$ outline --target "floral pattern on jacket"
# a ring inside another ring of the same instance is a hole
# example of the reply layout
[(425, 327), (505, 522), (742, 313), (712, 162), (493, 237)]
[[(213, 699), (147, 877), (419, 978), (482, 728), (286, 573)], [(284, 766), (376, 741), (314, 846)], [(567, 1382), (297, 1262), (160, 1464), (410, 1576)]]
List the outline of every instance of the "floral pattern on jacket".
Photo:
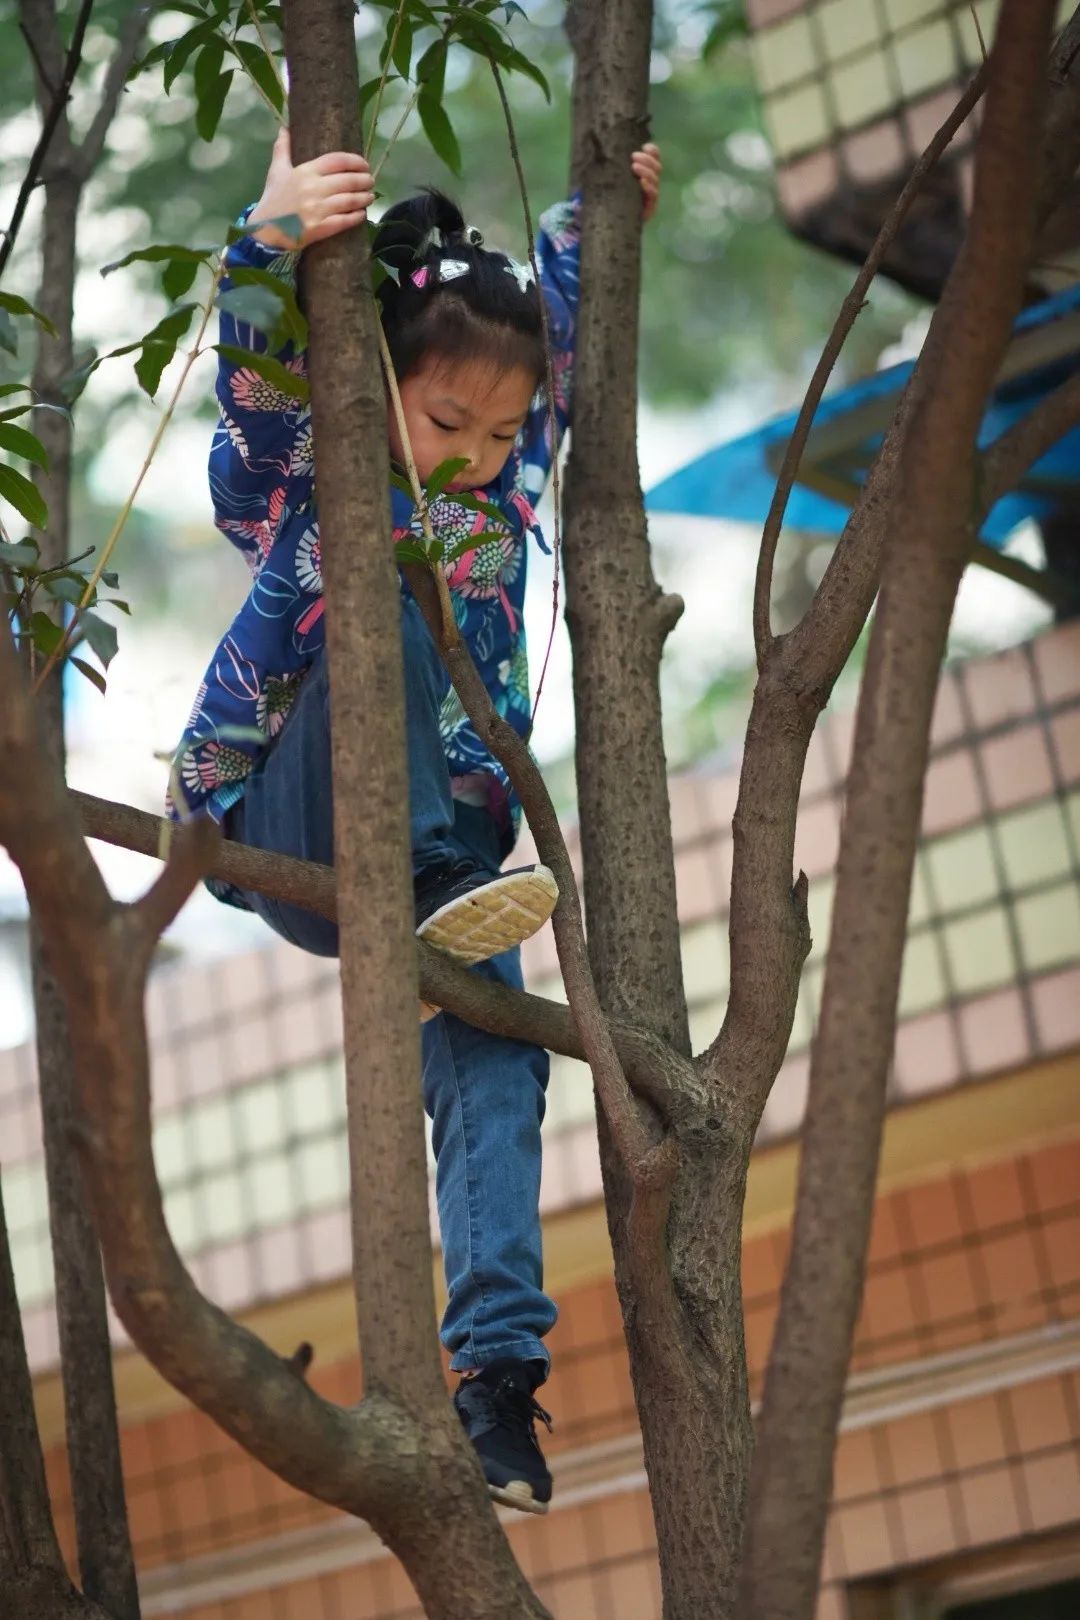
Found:
[[(176, 751), (170, 812), (183, 817), (205, 812), (218, 821), (242, 796), (247, 776), (279, 730), (309, 667), (325, 643), (325, 622), (310, 410), (252, 370), (221, 356), (216, 389), (220, 413), (210, 450), (209, 479), (216, 526), (245, 554), (253, 574), (251, 590), (216, 649), (200, 685), (186, 729)], [(544, 545), (533, 509), (546, 484), (556, 452), (546, 400), (538, 397), (497, 480), (478, 493), (502, 515), (504, 528), (447, 566), (446, 573), (458, 622), (497, 710), (524, 736), (530, 720), (527, 654), (523, 620), (528, 534)], [(575, 199), (549, 210), (541, 220), (537, 254), (553, 352), (557, 440), (569, 424), (579, 265), (579, 201)], [(440, 720), (451, 777), (488, 775), (493, 806), (513, 807), (505, 772), (482, 744), (451, 691)], [(226, 250), (223, 289), (229, 288), (228, 270), (246, 264), (295, 283), (299, 255), (270, 249), (246, 235)], [(494, 524), (445, 493), (431, 504), (431, 523), (448, 551)], [(266, 334), (221, 310), (220, 343), (256, 352), (267, 350)], [(420, 530), (414, 503), (395, 487), (390, 489), (394, 540)], [(274, 356), (298, 377), (306, 376), (306, 356), (288, 344)], [(236, 890), (214, 885), (221, 897), (243, 904)]]

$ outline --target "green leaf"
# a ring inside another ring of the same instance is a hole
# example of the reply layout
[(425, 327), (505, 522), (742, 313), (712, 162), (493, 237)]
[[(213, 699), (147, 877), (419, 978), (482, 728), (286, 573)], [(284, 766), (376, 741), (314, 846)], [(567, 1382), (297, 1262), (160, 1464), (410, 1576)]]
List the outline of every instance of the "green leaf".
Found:
[(197, 265), (206, 262), (217, 252), (216, 248), (194, 248), (186, 245), (170, 244), (154, 244), (146, 248), (134, 250), (123, 257), (102, 267), (100, 273), (104, 277), (135, 262), (159, 262), (173, 260), (188, 262)]
[(165, 368), (173, 358), (179, 341), (189, 328), (197, 306), (190, 302), (167, 314), (143, 340), (141, 355), (134, 368), (140, 385), (151, 399), (155, 395)]
[(457, 502), (468, 509), (482, 514), (499, 526), (500, 534), (505, 533), (507, 526), (505, 515), (501, 512), (499, 508), (469, 492), (460, 492), (454, 497)]
[[(303, 222), (299, 215), (291, 214), (269, 218), (261, 218), (255, 222), (249, 221), (243, 224), (230, 227), (226, 239), (229, 245), (269, 225), (277, 226), (284, 234), (298, 241), (303, 234)], [(229, 275), (233, 279), (233, 271)]]
[(48, 468), (49, 459), (44, 447), (32, 433), (9, 422), (2, 422), (0, 426), (0, 448), (43, 468)]
[(105, 599), (105, 605), (115, 608), (123, 612), (126, 616), (131, 616), (132, 610), (130, 604), (125, 600), (115, 597)]
[(460, 148), (446, 112), (437, 96), (425, 86), (418, 99), (418, 110), (424, 130), (435, 152), (454, 174), (460, 176), (462, 172), (462, 164)]
[[(276, 317), (270, 330), (280, 328), (282, 340), (290, 339), (298, 350), (306, 347), (308, 330), (307, 320), (299, 306), (292, 283), (266, 269), (244, 266), (238, 266), (229, 272), (233, 289), (260, 289), (275, 300)], [(235, 305), (224, 302), (229, 295), (228, 289), (217, 298), (218, 305), (236, 314)], [(241, 315), (237, 318), (251, 320), (250, 316)]]
[(92, 612), (86, 611), (79, 617), (79, 624), (84, 639), (106, 668), (116, 654), (118, 646), (118, 638), (116, 628)]
[(279, 78), (261, 45), (251, 41), (233, 40), (229, 43), (232, 50), (240, 60), (244, 68), (279, 113), (283, 112), (284, 100)]
[(441, 99), (444, 89), (446, 64), (448, 48), (446, 38), (440, 38), (433, 43), (419, 60), (416, 70), (416, 79), (418, 83), (429, 87), (436, 98)]
[(411, 483), (407, 476), (392, 465), (390, 472), (390, 482), (411, 501), (415, 500)]
[(36, 541), (29, 539), (21, 542), (0, 542), (0, 563), (19, 569), (36, 567), (39, 555), (39, 547)]
[(63, 630), (46, 612), (38, 611), (31, 616), (26, 630), (36, 650), (44, 656), (48, 656), (61, 645), (64, 634)]
[(47, 506), (39, 491), (26, 476), (9, 466), (0, 462), (0, 498), (10, 503), (34, 527), (44, 529), (48, 520)]
[(15, 357), (18, 351), (17, 334), (14, 323), (9, 313), (0, 307), (0, 347)]
[(282, 304), (269, 289), (259, 286), (240, 286), (227, 289), (219, 293), (216, 300), (217, 306), (238, 321), (244, 322), (269, 335), (275, 334), (282, 321)]
[(111, 589), (117, 589), (119, 584), (118, 574), (113, 571), (104, 571), (100, 577), (102, 583), (107, 587)]
[(23, 391), (30, 392), (30, 385), (26, 384), (12, 383), (0, 384), (0, 397), (7, 397), (14, 393)]
[(105, 676), (98, 670), (81, 659), (75, 656), (70, 656), (70, 663), (82, 673), (99, 691), (102, 695), (106, 695), (107, 687)]
[(198, 272), (198, 262), (173, 259), (166, 264), (161, 276), (161, 284), (163, 292), (170, 302), (178, 302), (192, 286)]
[(225, 45), (215, 38), (202, 49), (195, 65), (194, 78), (197, 101), (196, 118), (196, 130), (206, 143), (214, 138), (223, 109), (225, 98), (235, 70), (221, 71)]
[(425, 494), (429, 503), (439, 495), (469, 463), (468, 458), (449, 458), (439, 464), (430, 475), (425, 486)]
[(0, 308), (14, 315), (31, 316), (46, 331), (52, 336), (56, 337), (56, 330), (52, 322), (25, 299), (20, 296), (0, 291)]
[(219, 344), (213, 346), (220, 355), (235, 364), (255, 372), (288, 397), (305, 403), (308, 399), (310, 391), (307, 379), (296, 375), (278, 360), (269, 355), (243, 349), (235, 345)]
[(194, 52), (214, 38), (216, 31), (216, 22), (211, 19), (200, 24), (174, 42), (166, 60), (163, 78), (164, 88), (168, 95), (173, 84)]
[(508, 71), (518, 72), (531, 78), (540, 88), (549, 104), (553, 101), (550, 83), (541, 69), (521, 52), (511, 47), (503, 57), (500, 64)]
[(398, 563), (425, 563), (429, 561), (426, 549), (419, 541), (411, 539), (403, 539), (394, 543), (395, 557)]
[(61, 575), (57, 577), (46, 579), (44, 583), (47, 593), (55, 599), (77, 606), (81, 600), (85, 587), (85, 581), (65, 575)]

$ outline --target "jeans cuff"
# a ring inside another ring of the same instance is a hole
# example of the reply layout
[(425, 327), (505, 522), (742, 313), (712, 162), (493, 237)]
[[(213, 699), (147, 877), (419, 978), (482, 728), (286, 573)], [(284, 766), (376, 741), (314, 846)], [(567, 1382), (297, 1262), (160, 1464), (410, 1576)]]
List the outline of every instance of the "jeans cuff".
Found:
[(482, 1349), (460, 1350), (453, 1355), (450, 1364), (451, 1371), (459, 1373), (477, 1370), (498, 1359), (514, 1359), (541, 1362), (545, 1379), (550, 1369), (550, 1354), (539, 1338), (530, 1337), (513, 1341), (504, 1341)]

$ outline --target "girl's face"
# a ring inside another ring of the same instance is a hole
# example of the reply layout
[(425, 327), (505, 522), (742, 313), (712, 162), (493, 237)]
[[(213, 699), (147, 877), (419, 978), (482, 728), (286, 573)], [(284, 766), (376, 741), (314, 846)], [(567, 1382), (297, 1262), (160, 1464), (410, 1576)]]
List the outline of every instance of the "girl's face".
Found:
[[(447, 460), (465, 458), (469, 463), (448, 487), (449, 491), (480, 489), (497, 477), (526, 418), (536, 387), (536, 378), (523, 366), (500, 372), (484, 362), (446, 362), (436, 356), (421, 361), (400, 386), (403, 413), (421, 481), (425, 482), (436, 467)], [(403, 466), (405, 457), (393, 410), (389, 413), (389, 441), (392, 458)]]

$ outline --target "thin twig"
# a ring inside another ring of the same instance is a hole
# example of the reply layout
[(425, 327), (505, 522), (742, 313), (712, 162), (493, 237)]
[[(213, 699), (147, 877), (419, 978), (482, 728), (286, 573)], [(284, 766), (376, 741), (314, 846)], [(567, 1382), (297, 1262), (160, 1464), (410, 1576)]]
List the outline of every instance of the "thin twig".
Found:
[(393, 53), (396, 47), (406, 7), (406, 0), (399, 0), (398, 10), (395, 16), (391, 38), (377, 88), (365, 141), (365, 152), (370, 156), (385, 88), (393, 60)]
[(927, 176), (983, 94), (987, 83), (987, 67), (983, 64), (911, 172), (849, 292), (816, 367), (785, 453), (763, 532), (755, 582), (753, 620), (757, 665), (760, 672), (773, 641), (770, 612), (773, 568), (778, 540), (790, 494), (797, 476), (818, 405), (843, 346), (866, 301), (867, 292)]
[(415, 107), (419, 97), (420, 90), (419, 85), (411, 94), (406, 104), (381, 156), (372, 171), (372, 180), (373, 188), (377, 183), (383, 166), (393, 147), (400, 136), (406, 122)]
[(181, 372), (169, 401), (162, 415), (134, 484), (103, 546), (78, 603), (58, 642), (49, 655), (34, 688), (35, 692), (39, 690), (55, 665), (67, 653), (81, 612), (87, 607), (98, 585), (128, 519), (142, 484), (171, 420), (192, 367), (203, 351), (200, 346), (212, 313), (217, 288), (224, 272), (224, 258), (216, 267), (198, 330), (191, 349), (186, 354)]
[(276, 58), (267, 39), (257, 14), (252, 0), (246, 0), (247, 9), (262, 47), (273, 72), (282, 96), (283, 105), (286, 99), (284, 85), (278, 67)]
[(511, 155), (517, 178), (523, 211), (529, 257), (540, 302), (545, 365), (548, 423), (552, 441), (552, 463), (551, 480), (554, 511), (553, 552), (552, 620), (530, 719), (530, 735), (535, 722), (556, 633), (560, 599), (560, 579), (562, 548), (561, 509), (561, 481), (558, 464), (558, 429), (555, 401), (554, 369), (547, 304), (540, 278), (527, 186), (513, 119), (502, 76), (494, 59), (488, 57), (503, 111)]
[(41, 81), (46, 90), (51, 92), (52, 99), (18, 194), (9, 225), (0, 244), (0, 279), (11, 255), (31, 195), (37, 184), (56, 129), (65, 112), (72, 84), (80, 64), (84, 37), (95, 0), (82, 0), (58, 86), (53, 90), (47, 78), (39, 55), (29, 30), (24, 26), (23, 31)]
[(983, 454), (982, 500), (986, 511), (1019, 483), (1025, 472), (1037, 462), (1080, 422), (1080, 372), (1077, 372), (1040, 401), (1029, 413), (999, 437)]
[(126, 17), (107, 69), (97, 109), (85, 136), (78, 147), (77, 158), (80, 174), (85, 181), (90, 176), (100, 159), (106, 138), (127, 83), (130, 70), (137, 56), (151, 17), (160, 5), (160, 0), (154, 0), (154, 4), (135, 4)]

